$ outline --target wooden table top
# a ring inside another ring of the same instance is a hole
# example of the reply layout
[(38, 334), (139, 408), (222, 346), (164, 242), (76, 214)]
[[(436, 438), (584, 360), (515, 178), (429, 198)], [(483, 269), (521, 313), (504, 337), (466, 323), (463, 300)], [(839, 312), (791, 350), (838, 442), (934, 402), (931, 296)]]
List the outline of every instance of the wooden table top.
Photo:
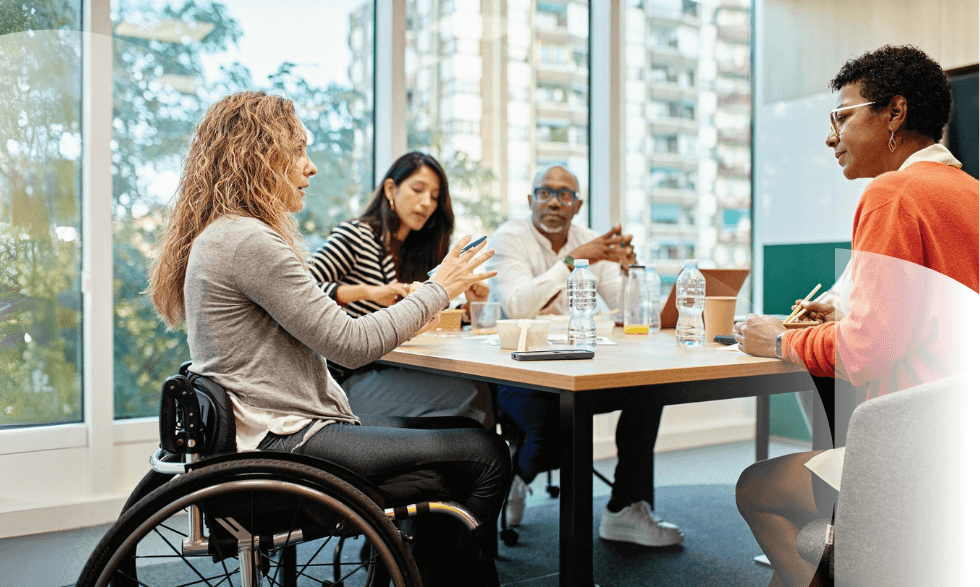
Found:
[(665, 330), (652, 335), (625, 335), (620, 327), (609, 337), (616, 345), (598, 345), (595, 350), (595, 358), (589, 360), (517, 361), (510, 357), (510, 351), (488, 343), (486, 337), (473, 337), (467, 333), (423, 334), (405, 343), (380, 360), (386, 364), (460, 375), (502, 382), (519, 383), (553, 389), (573, 391), (616, 388), (795, 372), (801, 369), (777, 359), (751, 357), (739, 352), (721, 351), (722, 345), (712, 342), (701, 348), (684, 348), (676, 345), (674, 330)]

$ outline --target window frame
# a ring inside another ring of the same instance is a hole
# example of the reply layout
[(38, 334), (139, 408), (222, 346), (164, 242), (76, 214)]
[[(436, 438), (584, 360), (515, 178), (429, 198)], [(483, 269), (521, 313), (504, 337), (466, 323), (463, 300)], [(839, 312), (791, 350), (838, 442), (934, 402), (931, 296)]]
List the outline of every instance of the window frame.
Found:
[[(146, 459), (159, 440), (157, 418), (115, 419), (113, 392), (113, 238), (111, 150), (112, 128), (112, 68), (104, 66), (113, 62), (110, 0), (82, 0), (82, 112), (83, 170), (81, 188), (82, 216), (82, 423), (42, 425), (0, 431), (0, 467), (12, 464), (14, 477), (34, 479), (32, 487), (46, 487), (59, 494), (34, 512), (47, 517), (41, 524), (45, 531), (63, 530), (112, 521), (129, 490), (147, 469)], [(620, 222), (619, 198), (608, 197), (621, 192), (623, 181), (623, 79), (621, 37), (623, 7), (617, 3), (589, 2), (589, 81), (586, 98), (588, 104), (589, 188), (588, 225), (606, 226)], [(406, 0), (375, 0), (374, 173), (377, 182), (392, 161), (406, 149), (405, 35)], [(103, 506), (82, 522), (78, 516), (59, 517), (67, 504), (83, 503)], [(18, 531), (0, 523), (0, 538), (19, 535)], [(13, 498), (22, 497), (32, 489), (25, 488)]]

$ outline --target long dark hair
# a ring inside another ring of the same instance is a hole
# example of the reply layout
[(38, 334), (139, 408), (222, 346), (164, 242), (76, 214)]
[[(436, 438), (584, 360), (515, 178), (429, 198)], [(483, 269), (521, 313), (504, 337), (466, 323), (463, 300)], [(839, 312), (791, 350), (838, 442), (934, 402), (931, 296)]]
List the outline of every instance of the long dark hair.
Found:
[[(424, 281), (428, 278), (427, 272), (441, 262), (448, 252), (454, 225), (454, 217), (447, 177), (440, 163), (430, 155), (414, 151), (401, 156), (393, 163), (376, 189), (371, 201), (359, 220), (371, 226), (383, 246), (387, 246), (394, 256), (397, 279), (403, 282)], [(401, 225), (401, 220), (386, 198), (384, 186), (389, 178), (398, 186), (424, 166), (430, 168), (439, 178), (439, 196), (437, 206), (421, 231), (410, 231), (404, 242), (398, 243), (393, 239)]]

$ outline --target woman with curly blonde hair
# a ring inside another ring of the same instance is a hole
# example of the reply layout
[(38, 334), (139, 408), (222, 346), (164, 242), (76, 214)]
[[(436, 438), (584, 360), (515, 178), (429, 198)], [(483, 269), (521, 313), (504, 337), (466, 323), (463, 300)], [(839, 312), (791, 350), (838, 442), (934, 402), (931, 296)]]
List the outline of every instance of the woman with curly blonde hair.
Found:
[[(304, 259), (306, 250), (295, 221), (288, 213), (302, 209), (301, 198), (284, 199), (278, 194), (297, 179), (288, 177), (287, 166), (299, 151), (305, 149), (307, 135), (290, 101), (258, 92), (243, 92), (228, 97), (212, 106), (198, 125), (185, 161), (178, 189), (180, 196), (175, 203), (159, 254), (151, 271), (149, 292), (155, 305), (169, 326), (174, 329), (184, 318), (184, 282), (188, 259), (193, 241), (213, 221), (221, 216), (234, 215), (259, 219), (275, 231), (289, 246), (298, 259)], [(248, 111), (246, 119), (239, 111)]]
[[(178, 194), (153, 267), (149, 291), (158, 310), (170, 328), (186, 321), (192, 372), (214, 380), (228, 391), (235, 415), (237, 448), (295, 452), (323, 458), (351, 469), (382, 485), (386, 479), (416, 470), (435, 470), (445, 478), (450, 497), (470, 509), (492, 536), (509, 477), (508, 448), (494, 433), (480, 428), (469, 418), (401, 418), (354, 414), (343, 391), (328, 372), (326, 359), (353, 369), (377, 359), (410, 338), (457, 295), (495, 273), (473, 273), (493, 252), (482, 245), (463, 253), (468, 236), (454, 245), (433, 277), (398, 304), (355, 320), (319, 288), (307, 269), (302, 242), (290, 213), (301, 211), (306, 189), (317, 170), (306, 154), (306, 133), (289, 100), (259, 92), (244, 92), (224, 98), (210, 107), (196, 129), (181, 177)], [(499, 585), (491, 554), (480, 556), (455, 527), (421, 533), (413, 553), (426, 585)]]

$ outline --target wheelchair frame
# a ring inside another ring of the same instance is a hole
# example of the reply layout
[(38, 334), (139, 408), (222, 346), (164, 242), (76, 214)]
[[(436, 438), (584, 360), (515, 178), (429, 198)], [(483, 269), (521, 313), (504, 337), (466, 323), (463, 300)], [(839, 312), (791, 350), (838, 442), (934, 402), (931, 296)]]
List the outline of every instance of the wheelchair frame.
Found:
[[(77, 585), (144, 585), (142, 581), (119, 571), (121, 565), (136, 573), (135, 546), (155, 524), (182, 510), (187, 510), (187, 531), (180, 543), (178, 557), (210, 557), (223, 563), (228, 556), (228, 536), (234, 539), (242, 587), (258, 586), (271, 563), (271, 552), (278, 550), (282, 560), (275, 573), (284, 570), (281, 583), (270, 577), (273, 585), (296, 585), (296, 546), (308, 540), (304, 528), (294, 528), (300, 506), (285, 530), (269, 534), (251, 530), (233, 517), (210, 516), (200, 504), (245, 491), (280, 494), (285, 502), (288, 496), (320, 505), (338, 541), (333, 553), (334, 581), (320, 584), (342, 586), (346, 577), (340, 577), (341, 552), (345, 538), (361, 534), (371, 545), (372, 561), (380, 557), (386, 569), (376, 573), (377, 565), (370, 566), (364, 585), (386, 584), (389, 576), (396, 586), (421, 587), (421, 580), (407, 547), (408, 538), (393, 522), (431, 513), (451, 516), (474, 533), (480, 524), (462, 505), (445, 501), (424, 501), (384, 509), (383, 490), (361, 476), (331, 462), (307, 456), (269, 451), (235, 452), (234, 418), (225, 390), (210, 380), (189, 372), (189, 362), (182, 365), (179, 373), (165, 380), (161, 396), (160, 423), (160, 446), (149, 459), (152, 469), (133, 492), (119, 519), (107, 533), (83, 569)], [(223, 539), (215, 539), (215, 532), (224, 533)], [(201, 579), (210, 584), (195, 568)]]

